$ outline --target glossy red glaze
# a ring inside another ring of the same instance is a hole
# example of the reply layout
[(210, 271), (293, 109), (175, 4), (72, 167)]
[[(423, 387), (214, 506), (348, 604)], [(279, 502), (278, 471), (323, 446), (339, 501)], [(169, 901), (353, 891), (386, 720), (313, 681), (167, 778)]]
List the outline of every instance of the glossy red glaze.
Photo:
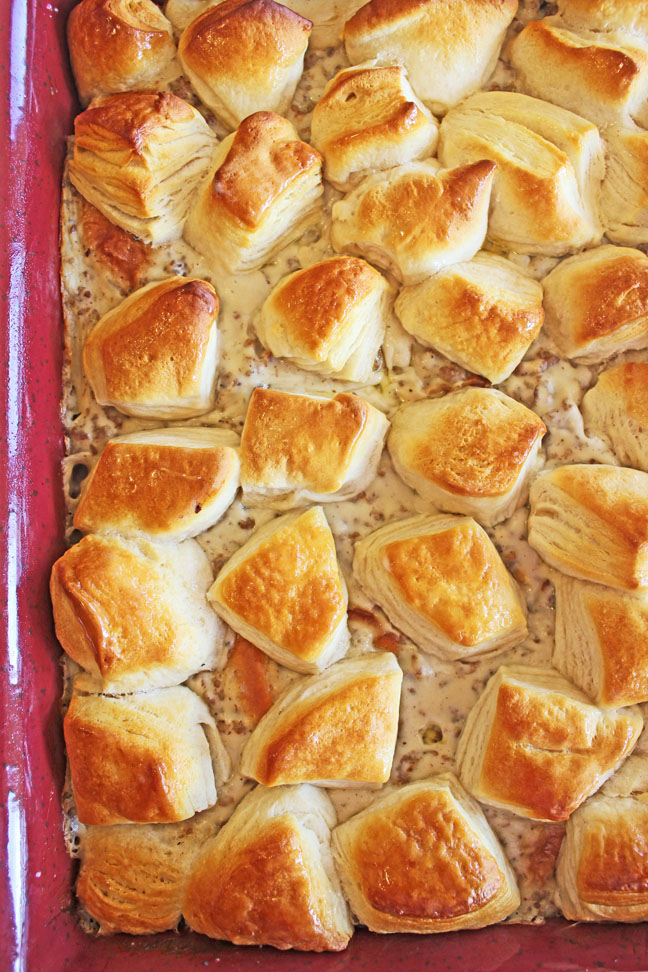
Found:
[(563, 972), (589, 968), (636, 970), (648, 968), (647, 926), (575, 926), (555, 921), (543, 927), (498, 927), (475, 932), (426, 937), (356, 935), (346, 953), (317, 956), (232, 947), (192, 935), (169, 934), (146, 939), (123, 936), (93, 940), (78, 929), (71, 892), (75, 867), (66, 854), (62, 838), (59, 794), (63, 785), (64, 761), (58, 703), (60, 688), (58, 650), (53, 634), (47, 590), (49, 567), (62, 548), (63, 507), (59, 470), (63, 442), (59, 419), (62, 328), (58, 284), (58, 222), (59, 184), (65, 142), (76, 106), (64, 50), (64, 22), (71, 3), (65, 0), (59, 9), (37, 0), (15, 0), (0, 29), (2, 56), (0, 76), (4, 132), (0, 265), (6, 308), (0, 356), (3, 392), (0, 495), (4, 539), (1, 564), (4, 587), (2, 678), (0, 682), (2, 804), (0, 808), (0, 844), (4, 857), (0, 866), (0, 969), (15, 972), (100, 972), (119, 968), (131, 972), (186, 972), (207, 966), (235, 972), (297, 972), (311, 968), (329, 972), (363, 969), (379, 972), (428, 969), (479, 972), (524, 972), (535, 968)]

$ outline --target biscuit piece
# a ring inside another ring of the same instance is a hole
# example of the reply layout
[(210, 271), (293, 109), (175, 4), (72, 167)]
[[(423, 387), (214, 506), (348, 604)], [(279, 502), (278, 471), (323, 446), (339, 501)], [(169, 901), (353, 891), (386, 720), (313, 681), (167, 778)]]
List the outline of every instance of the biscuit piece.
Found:
[(180, 238), (191, 198), (207, 172), (217, 140), (201, 114), (188, 103), (170, 93), (129, 92), (94, 100), (89, 108), (75, 118), (74, 153), (69, 162), (69, 179), (82, 196), (119, 227), (154, 245), (165, 243)]
[(608, 707), (620, 707), (648, 701), (648, 600), (601, 586), (561, 576), (556, 579), (556, 622), (553, 664), (600, 705)]
[(356, 544), (353, 566), (354, 575), (368, 595), (384, 610), (392, 623), (406, 634), (421, 648), (449, 661), (467, 659), (506, 650), (520, 643), (527, 635), (525, 608), (519, 589), (504, 565), (488, 534), (471, 518), (448, 516), (415, 516), (384, 526)]
[(197, 849), (194, 819), (176, 824), (127, 825), (83, 828), (80, 847), (81, 865), (75, 891), (80, 905), (99, 925), (99, 934), (150, 934), (176, 928), (180, 921), (184, 890)]
[(113, 406), (125, 414), (137, 417), (170, 420), (198, 415), (211, 410), (219, 351), (217, 323), (219, 300), (212, 286), (207, 282), (191, 278), (171, 277), (164, 281), (151, 283), (133, 293), (99, 320), (88, 336), (83, 351), (83, 365), (86, 376), (99, 404)]
[(179, 35), (193, 21), (211, 7), (215, 6), (221, 0), (168, 0), (165, 7), (165, 14)]
[(562, 676), (550, 669), (502, 666), (491, 679), (468, 716), (457, 749), (457, 765), (461, 782), (481, 802), (508, 810), (531, 819), (553, 821), (564, 820), (611, 775), (636, 744), (644, 723), (638, 709), (601, 710), (589, 703), (588, 698)]
[(184, 72), (203, 103), (230, 129), (234, 129), (248, 116), (261, 110), (285, 114), (289, 108), (301, 74), (312, 23), (290, 9), (272, 0), (226, 0), (210, 7), (189, 24), (182, 34), (178, 48), (178, 56)]
[(369, 174), (433, 155), (438, 136), (438, 124), (430, 112), (417, 98), (410, 86), (404, 68), (400, 65), (377, 67), (373, 61), (340, 71), (327, 85), (324, 94), (314, 109), (311, 127), (312, 144), (324, 155), (324, 177), (338, 189), (346, 192)]
[(648, 362), (626, 362), (608, 369), (600, 374), (597, 384), (586, 393), (581, 404), (581, 410), (588, 433), (602, 437), (610, 446), (622, 465), (648, 471)]
[(471, 259), (480, 248), (485, 238), (495, 165), (483, 159), (468, 165), (440, 170), (436, 161), (413, 162), (367, 178), (357, 189), (333, 205), (331, 238), (334, 249), (358, 254), (393, 273), (396, 278), (406, 284), (415, 284), (453, 263)]
[(403, 932), (426, 933), (478, 928), (501, 921), (518, 907), (520, 899), (514, 874), (479, 805), (467, 795), (453, 774), (447, 773), (397, 789), (340, 825), (333, 831), (333, 851), (346, 893), (355, 914), (371, 931), (381, 933)]
[(211, 428), (186, 427), (135, 433), (110, 439), (86, 482), (74, 516), (74, 526), (83, 532), (116, 533), (127, 536), (179, 541), (195, 536), (213, 526), (231, 505), (238, 489), (240, 464), (237, 451), (238, 439), (231, 431)]
[(207, 595), (217, 613), (238, 633), (286, 667), (305, 673), (320, 671), (345, 654), (349, 644), (346, 613), (348, 600), (346, 586), (338, 566), (333, 536), (321, 506), (292, 513), (269, 522), (260, 529), (226, 563)]
[(342, 392), (331, 399), (287, 393), (270, 389), (255, 388), (251, 396), (241, 440), (241, 478), (245, 505), (260, 505), (283, 510), (311, 502), (329, 502), (352, 498), (364, 490), (375, 477), (389, 423), (383, 413), (358, 396)]
[(384, 336), (390, 312), (390, 288), (382, 274), (364, 260), (347, 256), (336, 256), (296, 271), (279, 282), (265, 301), (255, 323), (258, 338), (275, 356), (288, 358), (303, 369), (359, 383), (379, 382), (382, 372), (376, 361)]
[(640, 250), (608, 245), (590, 250), (561, 262), (544, 280), (545, 329), (562, 355), (590, 364), (603, 360), (610, 355), (623, 351), (648, 347), (648, 257)]
[(636, 470), (608, 465), (575, 464), (562, 466), (540, 474), (531, 486), (530, 495), (529, 542), (549, 565), (568, 575), (623, 590), (639, 592), (648, 589), (648, 474)]
[(487, 527), (508, 518), (526, 499), (526, 488), (546, 427), (537, 414), (498, 390), (468, 387), (449, 393), (441, 398), (421, 400), (401, 407), (393, 417), (388, 446), (396, 471), (405, 482), (438, 509), (471, 515)]
[(342, 34), (349, 60), (354, 64), (376, 56), (383, 61), (398, 61), (406, 67), (415, 93), (436, 113), (441, 113), (484, 85), (494, 69), (506, 31), (517, 10), (518, 0), (426, 0), (371, 0), (346, 23)]
[(644, 126), (648, 118), (648, 49), (625, 35), (588, 33), (582, 37), (546, 20), (529, 22), (510, 46), (510, 61), (520, 80), (520, 86), (526, 93), (551, 102), (585, 117), (600, 125), (615, 123), (632, 126), (633, 120)]
[(336, 813), (329, 797), (323, 792), (307, 785), (268, 790), (260, 786), (244, 798), (218, 834), (207, 842), (191, 874), (183, 904), (184, 918), (195, 931), (240, 945), (270, 945), (276, 948), (315, 951), (338, 951), (345, 948), (354, 930), (331, 856), (330, 831), (336, 822)]
[(434, 275), (416, 286), (403, 288), (396, 301), (394, 309), (404, 328), (425, 346), (432, 347), (459, 365), (488, 379), (495, 384), (504, 381), (516, 367), (539, 332), (544, 319), (542, 303), (542, 286), (510, 261), (486, 252), (480, 252), (471, 261), (457, 264)]
[(617, 31), (635, 34), (648, 42), (648, 0), (557, 0), (558, 13), (560, 21), (573, 30), (580, 31), (588, 30), (605, 32)]
[(259, 723), (244, 748), (239, 772), (269, 787), (302, 782), (328, 787), (353, 787), (363, 785), (379, 785), (389, 780), (397, 734), (402, 672), (392, 653), (372, 653), (339, 662), (324, 673), (294, 683), (281, 695)]
[(221, 784), (229, 773), (229, 760), (220, 740), (214, 719), (203, 701), (188, 688), (178, 686), (115, 698), (102, 695), (74, 696), (64, 719), (64, 731), (74, 797), (79, 820), (84, 824), (165, 823), (184, 820), (214, 804), (217, 798), (216, 786)]
[(72, 68), (80, 100), (85, 106), (93, 97), (131, 90), (158, 88), (178, 72), (173, 67), (176, 52), (171, 24), (152, 0), (82, 0), (71, 11), (67, 28), (68, 45)]
[(219, 663), (223, 644), (223, 627), (207, 603), (205, 595), (212, 581), (212, 573), (208, 558), (194, 540), (178, 545), (161, 545), (90, 535), (72, 547), (53, 565), (50, 584), (56, 633), (63, 649), (87, 673), (77, 679), (78, 687), (88, 691), (121, 692), (138, 691), (178, 684), (200, 669), (212, 669)]
[(607, 167), (601, 194), (601, 215), (607, 237), (615, 243), (634, 245), (648, 243), (648, 132), (637, 128), (629, 129), (611, 124), (604, 131)]
[(478, 93), (447, 114), (440, 128), (439, 158), (444, 166), (456, 166), (487, 158), (496, 163), (487, 238), (505, 249), (526, 253), (559, 256), (599, 242), (603, 233), (598, 214), (600, 184), (605, 172), (604, 145), (595, 125), (566, 110), (526, 95), (502, 91)]
[(558, 861), (556, 876), (558, 885), (557, 903), (567, 918), (574, 921), (592, 921), (639, 922), (648, 919), (648, 761), (645, 756), (631, 756), (618, 773), (604, 786), (599, 794), (574, 813), (568, 822)]
[[(323, 49), (335, 46), (339, 43), (341, 31), (345, 21), (363, 4), (364, 0), (291, 0), (290, 5), (291, 10), (312, 22), (313, 26), (309, 41), (309, 49)], [(197, 17), (210, 7), (214, 6), (220, 0), (168, 0), (165, 11), (166, 15), (178, 31), (182, 31)]]
[(319, 199), (323, 192), (320, 154), (299, 139), (293, 124), (272, 112), (259, 112), (245, 119), (236, 131), (221, 142), (215, 155), (210, 174), (195, 197), (185, 228), (185, 237), (203, 256), (233, 273), (258, 269), (283, 247), (300, 236), (320, 215)]

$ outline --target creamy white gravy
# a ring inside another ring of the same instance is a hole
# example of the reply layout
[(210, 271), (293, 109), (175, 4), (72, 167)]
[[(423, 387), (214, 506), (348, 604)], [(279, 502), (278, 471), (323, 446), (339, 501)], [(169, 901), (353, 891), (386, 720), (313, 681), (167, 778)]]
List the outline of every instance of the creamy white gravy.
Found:
[[(399, 479), (385, 450), (375, 482), (356, 500), (324, 505), (348, 587), (353, 654), (375, 650), (375, 637), (388, 631), (398, 638), (398, 659), (404, 673), (399, 731), (390, 784), (401, 784), (453, 768), (457, 740), (467, 714), (491, 674), (502, 664), (550, 665), (554, 627), (553, 574), (526, 543), (526, 507), (489, 532), (508, 567), (520, 585), (528, 607), (529, 636), (521, 646), (484, 661), (445, 663), (421, 652), (403, 635), (399, 634), (359, 588), (350, 572), (354, 542), (388, 521), (431, 509)], [(361, 387), (307, 373), (266, 353), (254, 335), (253, 319), (273, 285), (289, 272), (332, 254), (329, 238), (331, 205), (341, 194), (327, 186), (320, 227), (288, 247), (264, 270), (240, 276), (219, 275), (184, 240), (154, 249), (145, 282), (164, 279), (171, 274), (193, 275), (213, 282), (220, 299), (221, 354), (216, 403), (213, 411), (185, 424), (224, 426), (240, 434), (251, 389), (262, 384), (288, 391), (332, 395), (341, 390), (356, 390), (389, 416), (404, 402), (439, 395), (472, 380), (469, 374), (440, 355), (415, 344), (395, 320), (389, 326), (377, 383)], [(128, 418), (114, 409), (97, 406), (83, 374), (80, 358), (84, 340), (97, 319), (127, 296), (84, 252), (77, 195), (66, 181), (62, 217), (62, 258), (69, 359), (66, 370), (65, 417), (69, 446), (64, 476), (70, 514), (75, 508), (80, 473), (91, 467), (108, 438), (121, 433), (157, 427), (163, 423)], [(560, 360), (542, 333), (512, 376), (498, 387), (536, 411), (549, 427), (538, 462), (538, 469), (568, 462), (617, 462), (604, 442), (586, 435), (579, 407), (584, 392), (594, 383), (598, 368), (579, 366)], [(508, 812), (485, 808), (486, 815), (504, 847), (520, 882), (522, 904), (511, 920), (538, 921), (555, 913), (553, 870), (564, 826), (531, 822)], [(235, 767), (251, 728), (235, 690), (222, 671), (194, 676), (188, 683), (210, 704)], [(244, 507), (238, 498), (217, 525), (197, 538), (211, 559), (215, 572), (255, 530), (277, 514), (266, 509)], [(342, 50), (310, 53), (290, 117), (304, 139), (309, 137), (311, 112), (329, 78), (348, 63)], [(236, 774), (221, 790), (218, 806), (207, 813), (215, 828), (224, 822), (251, 784)], [(376, 799), (375, 789), (329, 789), (341, 821)], [(559, 261), (511, 254), (512, 258), (540, 280)], [(275, 689), (277, 693), (299, 676), (273, 663)], [(522, 4), (519, 19), (525, 23), (547, 7), (537, 0)], [(511, 87), (511, 74), (501, 62), (493, 79), (502, 87)], [(185, 83), (181, 81), (174, 89), (191, 98)]]

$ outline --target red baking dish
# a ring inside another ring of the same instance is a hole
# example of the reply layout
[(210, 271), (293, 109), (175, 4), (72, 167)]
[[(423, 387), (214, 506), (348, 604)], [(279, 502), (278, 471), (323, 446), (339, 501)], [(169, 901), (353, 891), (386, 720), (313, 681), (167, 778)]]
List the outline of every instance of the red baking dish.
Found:
[(3, 793), (0, 821), (5, 857), (0, 875), (0, 969), (34, 972), (92, 972), (120, 968), (135, 972), (154, 969), (178, 972), (216, 965), (222, 970), (298, 970), (313, 968), (335, 972), (359, 967), (384, 972), (393, 968), (517, 972), (529, 970), (648, 970), (648, 939), (645, 925), (615, 926), (573, 925), (557, 920), (540, 927), (508, 926), (442, 936), (378, 936), (359, 932), (345, 953), (324, 955), (282, 953), (269, 949), (236, 948), (190, 934), (92, 939), (82, 932), (75, 919), (72, 889), (76, 865), (65, 854), (59, 796), (63, 784), (64, 758), (58, 701), (61, 689), (58, 650), (52, 628), (47, 587), (50, 564), (63, 551), (63, 506), (60, 475), (63, 440), (59, 414), (62, 332), (58, 277), (58, 223), (59, 189), (66, 134), (71, 131), (76, 104), (65, 52), (64, 27), (71, 0), (62, 0), (60, 7), (34, 0), (13, 0), (9, 16), (5, 15), (1, 36), (6, 169), (2, 180), (2, 273), (6, 310), (1, 357), (4, 400), (0, 415), (2, 427), (2, 566), (4, 585), (2, 680), (0, 684)]

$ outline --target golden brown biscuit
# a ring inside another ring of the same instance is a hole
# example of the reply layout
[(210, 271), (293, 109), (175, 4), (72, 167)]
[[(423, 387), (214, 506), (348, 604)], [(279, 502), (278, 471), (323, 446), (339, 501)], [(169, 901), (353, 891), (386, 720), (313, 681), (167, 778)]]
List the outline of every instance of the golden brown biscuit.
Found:
[(333, 850), (345, 891), (355, 914), (371, 931), (382, 933), (402, 932), (429, 933), (482, 927), (501, 921), (518, 907), (520, 899), (514, 874), (479, 805), (467, 795), (453, 775), (448, 773), (402, 787), (377, 801), (336, 828), (333, 833)]
[(383, 414), (359, 396), (342, 392), (331, 399), (288, 393), (270, 389), (255, 388), (250, 399), (241, 440), (241, 481), (246, 505), (261, 505), (279, 509), (287, 509), (308, 502), (319, 503), (351, 498), (365, 489), (375, 476), (389, 422)]
[(389, 318), (390, 288), (382, 274), (364, 260), (347, 256), (335, 256), (297, 271), (284, 278), (275, 286), (264, 303), (254, 325), (260, 340), (275, 356), (288, 358), (303, 369), (355, 382), (379, 382), (382, 374), (376, 359), (382, 343)]
[(561, 575), (556, 581), (556, 622), (553, 664), (601, 706), (612, 707), (626, 706), (648, 701), (648, 599), (613, 590), (598, 584), (590, 584)]
[(588, 433), (602, 437), (610, 446), (622, 465), (631, 466), (648, 472), (648, 362), (624, 362), (601, 373), (595, 386), (586, 393), (581, 404), (581, 410)]
[(185, 236), (188, 242), (208, 259), (234, 273), (258, 269), (291, 241), (298, 238), (320, 215), (319, 199), (323, 191), (320, 154), (300, 139), (290, 121), (271, 112), (257, 112), (244, 120), (236, 131), (221, 142), (214, 157), (210, 174), (196, 195), (185, 228)]
[(607, 165), (601, 193), (601, 216), (607, 237), (614, 242), (633, 246), (648, 242), (648, 132), (638, 128), (625, 128), (615, 125), (609, 125), (604, 132)]
[(336, 823), (335, 809), (326, 793), (306, 785), (268, 790), (260, 786), (243, 799), (221, 831), (206, 844), (190, 876), (183, 904), (183, 914), (191, 928), (213, 938), (231, 941), (237, 944), (270, 945), (276, 948), (314, 951), (343, 950), (354, 932), (332, 859), (330, 848), (330, 830)]
[(219, 300), (212, 286), (207, 282), (191, 278), (171, 277), (164, 281), (151, 283), (133, 293), (100, 319), (89, 334), (83, 350), (83, 368), (99, 404), (113, 406), (126, 414), (143, 418), (176, 419), (202, 414), (212, 407), (219, 348), (217, 324)]
[(225, 564), (208, 594), (215, 611), (237, 632), (286, 667), (305, 673), (320, 671), (345, 654), (349, 644), (346, 613), (348, 597), (346, 587), (338, 566), (333, 536), (321, 506), (299, 511), (273, 520), (257, 531)]
[(289, 8), (271, 0), (226, 0), (206, 10), (188, 25), (180, 37), (178, 56), (184, 72), (203, 103), (230, 129), (234, 129), (248, 116), (259, 111), (287, 112), (303, 69), (303, 60), (312, 26), (311, 22)]
[(539, 332), (544, 319), (542, 304), (542, 286), (508, 260), (487, 252), (479, 252), (471, 261), (457, 264), (443, 270), (414, 287), (403, 287), (393, 307), (404, 328), (425, 346), (430, 346), (461, 366), (485, 377), (495, 384), (504, 381), (516, 367)]
[(81, 198), (81, 206), (79, 224), (82, 242), (88, 256), (98, 263), (101, 270), (114, 280), (126, 291), (130, 292), (143, 285), (155, 251), (150, 246), (114, 224), (86, 200)]
[(509, 649), (524, 640), (527, 635), (525, 607), (518, 587), (508, 572), (487, 533), (471, 518), (448, 516), (416, 516), (385, 525), (356, 544), (353, 565), (354, 575), (368, 595), (384, 610), (391, 622), (411, 638), (419, 647), (447, 660), (468, 659)]
[(572, 29), (579, 31), (587, 30), (607, 32), (618, 31), (632, 33), (648, 41), (648, 0), (557, 0), (558, 13), (561, 21)]
[(602, 789), (600, 793), (575, 812), (568, 822), (565, 837), (560, 852), (556, 876), (558, 885), (557, 903), (567, 918), (574, 921), (605, 921), (638, 922), (648, 919), (648, 763), (646, 755), (630, 757), (619, 772)]
[(613, 773), (621, 762), (634, 748), (643, 727), (643, 720), (638, 708), (601, 710), (589, 703), (588, 698), (562, 676), (550, 669), (502, 666), (491, 679), (467, 718), (457, 749), (457, 766), (461, 782), (480, 801), (537, 820), (564, 820)]
[(311, 127), (312, 144), (323, 153), (325, 178), (343, 192), (350, 189), (371, 173), (433, 155), (439, 134), (437, 122), (412, 91), (404, 68), (398, 64), (380, 67), (372, 61), (339, 72), (327, 85), (324, 94), (315, 107)]
[(229, 762), (213, 718), (205, 703), (188, 688), (177, 686), (119, 697), (100, 695), (74, 696), (64, 719), (64, 731), (75, 803), (79, 820), (84, 824), (167, 823), (186, 819), (216, 803), (217, 787), (229, 773)]
[(75, 118), (74, 152), (69, 162), (69, 179), (80, 194), (119, 227), (156, 246), (180, 238), (192, 195), (208, 170), (216, 139), (203, 117), (190, 104), (170, 93), (128, 92), (94, 100), (88, 109)]
[(397, 61), (405, 65), (414, 89), (423, 102), (437, 113), (442, 113), (484, 84), (493, 70), (507, 29), (517, 11), (518, 0), (432, 0), (370, 0), (344, 25), (343, 38), (349, 59), (353, 64), (376, 56), (385, 61)]
[(566, 110), (526, 95), (504, 91), (479, 92), (448, 113), (440, 128), (439, 159), (444, 166), (459, 166), (487, 158), (496, 163), (487, 238), (504, 249), (527, 253), (559, 256), (599, 242), (602, 234), (598, 211), (600, 183), (605, 172), (604, 147), (596, 125)]
[(636, 249), (606, 245), (589, 250), (561, 262), (544, 280), (545, 329), (562, 355), (591, 364), (621, 351), (648, 347), (648, 256)]
[(589, 119), (599, 125), (614, 123), (631, 126), (634, 121), (644, 125), (648, 119), (648, 49), (625, 35), (588, 33), (583, 36), (565, 29), (556, 23), (539, 20), (527, 24), (510, 46), (510, 61), (517, 73), (522, 90), (531, 95), (552, 102)]
[(75, 889), (80, 905), (99, 925), (99, 934), (150, 934), (176, 928), (180, 921), (184, 890), (197, 849), (195, 818), (176, 824), (139, 824), (115, 826), (90, 826), (82, 830), (80, 850), (81, 865)]
[[(309, 40), (309, 50), (322, 49), (335, 46), (339, 43), (340, 35), (344, 23), (358, 7), (362, 6), (364, 0), (291, 0), (290, 9), (312, 22), (313, 27)], [(168, 0), (165, 10), (166, 15), (178, 31), (182, 31), (194, 20), (208, 8), (216, 5), (220, 0)]]
[(247, 743), (241, 757), (240, 772), (269, 787), (305, 782), (327, 787), (351, 787), (385, 783), (390, 774), (397, 734), (402, 673), (393, 653), (370, 654), (338, 662), (324, 673), (294, 683), (281, 695), (259, 723)]
[(215, 668), (220, 659), (223, 645), (223, 627), (207, 603), (205, 596), (213, 577), (208, 558), (195, 541), (163, 545), (90, 535), (72, 547), (53, 565), (50, 583), (56, 633), (63, 649), (87, 673), (77, 679), (78, 686), (88, 691), (129, 692), (179, 684), (198, 670)]
[[(397, 279), (407, 284), (415, 284), (453, 263), (471, 259), (480, 248), (486, 233), (489, 203), (495, 167), (492, 162), (484, 160), (440, 171), (436, 161), (410, 163), (368, 178), (354, 191), (333, 205), (331, 239), (334, 249), (357, 254), (392, 272)], [(421, 212), (426, 212), (426, 219), (421, 219)]]
[(546, 427), (537, 414), (498, 390), (468, 387), (449, 393), (441, 398), (421, 400), (402, 406), (393, 417), (387, 444), (396, 470), (403, 480), (437, 509), (471, 515), (487, 526), (507, 518), (525, 501), (527, 481), (533, 469)]
[(114, 438), (107, 443), (97, 463), (85, 483), (74, 517), (74, 526), (83, 532), (118, 533), (123, 536), (145, 536), (152, 539), (181, 541), (205, 531), (218, 521), (233, 501), (238, 488), (240, 464), (237, 450), (238, 438), (226, 429), (187, 427), (135, 433)]
[(562, 466), (540, 474), (530, 488), (529, 542), (550, 565), (571, 576), (623, 590), (640, 592), (648, 588), (648, 474), (631, 469), (605, 465), (574, 464)]
[(72, 68), (81, 102), (86, 105), (92, 97), (131, 90), (156, 89), (178, 72), (173, 66), (176, 51), (171, 24), (152, 0), (82, 0), (71, 11), (67, 27), (68, 46)]

